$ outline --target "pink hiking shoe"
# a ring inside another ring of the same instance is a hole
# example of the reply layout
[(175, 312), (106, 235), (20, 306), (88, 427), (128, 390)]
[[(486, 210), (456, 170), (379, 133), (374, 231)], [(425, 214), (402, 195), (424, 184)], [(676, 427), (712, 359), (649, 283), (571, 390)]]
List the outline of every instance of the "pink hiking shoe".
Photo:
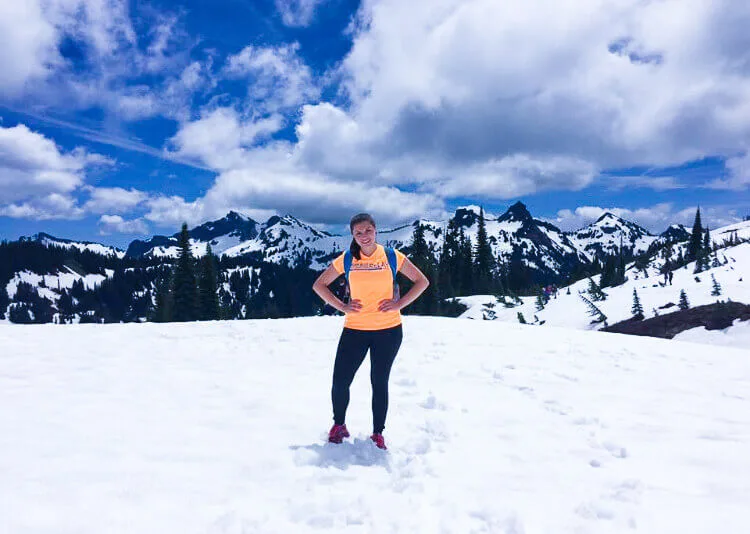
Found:
[(328, 441), (332, 443), (342, 443), (343, 439), (350, 436), (345, 424), (341, 425), (334, 424), (329, 432)]
[(370, 438), (376, 445), (379, 449), (387, 450), (384, 439), (382, 435), (383, 434), (373, 434)]

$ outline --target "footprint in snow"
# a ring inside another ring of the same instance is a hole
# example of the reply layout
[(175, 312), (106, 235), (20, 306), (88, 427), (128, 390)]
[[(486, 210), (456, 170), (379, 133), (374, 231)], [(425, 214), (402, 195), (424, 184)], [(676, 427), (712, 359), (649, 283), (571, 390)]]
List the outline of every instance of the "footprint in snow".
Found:
[(434, 395), (429, 395), (424, 401), (418, 404), (423, 408), (431, 410), (437, 409), (445, 412), (446, 408), (442, 403), (439, 403)]

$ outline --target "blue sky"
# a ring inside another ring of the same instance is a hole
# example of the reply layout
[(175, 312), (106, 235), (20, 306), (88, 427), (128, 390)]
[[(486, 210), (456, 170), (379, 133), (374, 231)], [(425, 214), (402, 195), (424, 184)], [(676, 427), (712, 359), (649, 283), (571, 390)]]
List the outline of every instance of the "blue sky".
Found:
[(134, 2), (123, 0), (33, 0), (0, 10), (0, 238), (8, 240), (42, 231), (59, 236), (125, 246), (134, 238), (176, 232), (183, 220), (194, 226), (236, 210), (260, 220), (285, 213), (338, 232), (354, 212), (369, 211), (386, 227), (419, 218), (443, 219), (459, 205), (476, 204), (497, 215), (519, 199), (536, 215), (568, 229), (584, 226), (608, 209), (657, 233), (673, 223), (691, 224), (697, 204), (713, 228), (750, 215), (750, 36), (750, 9), (740, 0), (644, 3), (633, 0), (614, 10), (583, 0), (562, 5), (536, 0), (515, 4), (481, 0), (410, 1), (386, 0), (210, 0)]

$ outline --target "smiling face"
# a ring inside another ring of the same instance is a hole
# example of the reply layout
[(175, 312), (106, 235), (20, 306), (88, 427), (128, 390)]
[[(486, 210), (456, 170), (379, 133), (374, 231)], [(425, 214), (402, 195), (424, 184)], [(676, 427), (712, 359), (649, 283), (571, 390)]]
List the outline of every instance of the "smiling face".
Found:
[(363, 221), (354, 225), (352, 229), (352, 233), (353, 237), (357, 243), (366, 253), (374, 247), (376, 243), (376, 227), (367, 221)]

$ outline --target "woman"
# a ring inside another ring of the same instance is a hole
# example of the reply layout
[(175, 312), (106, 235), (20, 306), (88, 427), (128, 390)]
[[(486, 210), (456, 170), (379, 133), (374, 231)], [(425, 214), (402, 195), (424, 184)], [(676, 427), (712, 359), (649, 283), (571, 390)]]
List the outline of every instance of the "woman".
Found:
[[(402, 341), (402, 327), (400, 310), (415, 301), (428, 286), (429, 282), (422, 272), (400, 251), (387, 249), (377, 243), (376, 223), (371, 216), (363, 213), (354, 216), (350, 222), (350, 230), (353, 237), (349, 253), (340, 254), (313, 284), (313, 289), (326, 303), (346, 314), (343, 331), (338, 344), (333, 374), (332, 397), (334, 424), (329, 432), (329, 442), (338, 443), (350, 435), (345, 424), (345, 416), (349, 401), (349, 388), (369, 349), (370, 352), (372, 395), (373, 429), (371, 439), (380, 449), (386, 449), (383, 435), (388, 404), (388, 381), (391, 368)], [(328, 286), (346, 271), (349, 278), (350, 300), (345, 304), (333, 294)], [(414, 286), (401, 298), (395, 290), (393, 270), (400, 272), (414, 282)], [(391, 266), (395, 258), (396, 266)]]

